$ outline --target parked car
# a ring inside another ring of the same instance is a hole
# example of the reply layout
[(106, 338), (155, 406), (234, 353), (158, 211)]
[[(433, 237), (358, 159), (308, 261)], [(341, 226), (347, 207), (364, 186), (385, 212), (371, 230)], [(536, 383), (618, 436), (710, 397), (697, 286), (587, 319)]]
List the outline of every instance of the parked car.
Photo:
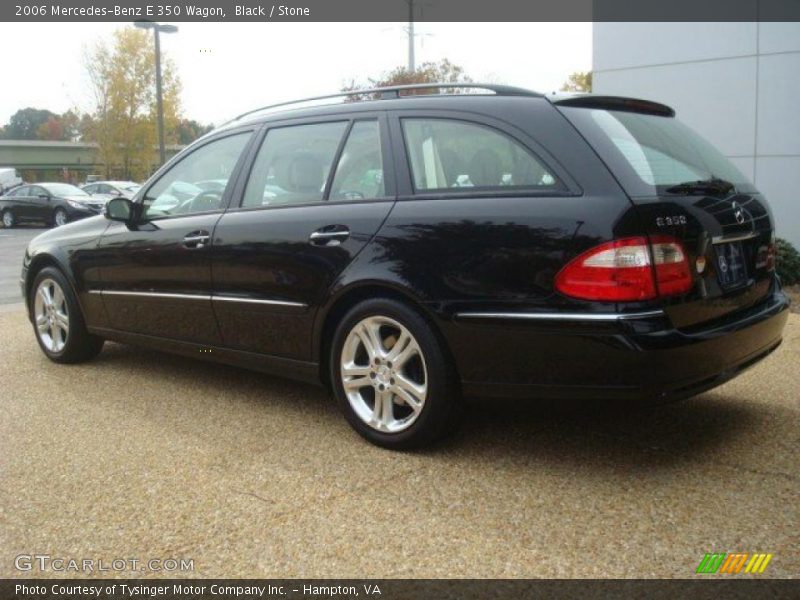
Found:
[[(603, 96), (545, 96), (517, 88), (474, 84), (479, 94), (401, 95), (408, 87), (381, 89), (375, 100), (247, 114), (191, 145), (157, 171), (134, 201), (120, 198), (107, 202), (105, 219), (92, 219), (37, 236), (27, 248), (22, 275), (22, 290), (39, 345), (51, 360), (68, 364), (93, 358), (110, 339), (251, 368), (330, 386), (350, 424), (367, 440), (396, 450), (430, 443), (456, 424), (462, 395), (661, 401), (689, 396), (723, 383), (764, 358), (781, 343), (789, 303), (775, 274), (774, 223), (766, 200), (726, 158), (675, 118), (673, 109), (655, 102)], [(224, 189), (201, 189), (199, 182), (225, 179)]]
[(21, 222), (38, 221), (54, 226), (60, 226), (72, 221), (101, 214), (106, 201), (98, 200), (79, 188), (70, 184), (60, 183), (38, 183), (18, 187), (0, 198), (0, 216), (5, 227), (10, 228)]
[(14, 168), (0, 168), (0, 196), (23, 183), (22, 179)]
[(82, 189), (93, 196), (97, 199), (101, 198), (107, 200), (116, 197), (123, 197), (132, 199), (138, 190), (141, 189), (141, 185), (131, 181), (99, 181), (97, 182), (88, 184), (83, 186)]

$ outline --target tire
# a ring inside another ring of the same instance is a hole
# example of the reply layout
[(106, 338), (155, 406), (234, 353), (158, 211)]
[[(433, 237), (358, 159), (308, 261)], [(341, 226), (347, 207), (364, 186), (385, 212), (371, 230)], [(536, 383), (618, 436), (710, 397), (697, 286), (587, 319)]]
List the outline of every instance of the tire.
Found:
[(88, 332), (76, 297), (69, 283), (61, 271), (53, 267), (46, 267), (36, 274), (32, 286), (29, 301), (29, 309), (36, 339), (45, 355), (51, 360), (58, 363), (77, 363), (87, 361), (95, 357), (101, 351), (104, 340)]
[[(457, 378), (441, 342), (432, 328), (422, 316), (405, 304), (391, 299), (370, 299), (357, 304), (342, 319), (338, 325), (331, 345), (329, 374), (333, 392), (344, 415), (352, 427), (364, 438), (376, 445), (395, 450), (407, 450), (431, 444), (453, 430), (458, 424), (461, 408)], [(378, 398), (382, 403), (376, 408)]]
[(54, 211), (52, 223), (55, 227), (63, 226), (69, 222), (69, 217), (67, 213), (62, 208), (58, 208)]
[(2, 219), (4, 227), (9, 229), (14, 227), (16, 224), (16, 219), (14, 215), (10, 210), (5, 210), (2, 215)]

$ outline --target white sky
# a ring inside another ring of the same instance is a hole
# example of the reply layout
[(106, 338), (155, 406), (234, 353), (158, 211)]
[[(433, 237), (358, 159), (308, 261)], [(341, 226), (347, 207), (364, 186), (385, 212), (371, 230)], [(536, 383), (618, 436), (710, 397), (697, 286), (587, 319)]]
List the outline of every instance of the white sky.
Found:
[[(176, 62), (183, 85), (183, 115), (189, 118), (218, 124), (240, 112), (270, 103), (338, 91), (351, 78), (362, 82), (407, 62), (407, 40), (402, 23), (178, 23), (179, 33), (162, 36), (162, 51)], [(591, 69), (592, 23), (416, 23), (417, 33), (427, 34), (417, 39), (417, 63), (448, 58), (476, 81), (510, 84), (545, 92), (557, 89), (571, 72)], [(122, 23), (1, 23), (0, 39), (5, 50), (14, 48), (14, 56), (4, 62), (3, 84), (0, 93), (0, 126), (18, 109), (31, 106), (60, 113), (73, 107), (85, 111), (91, 107), (83, 59), (84, 48), (98, 38), (110, 39)]]

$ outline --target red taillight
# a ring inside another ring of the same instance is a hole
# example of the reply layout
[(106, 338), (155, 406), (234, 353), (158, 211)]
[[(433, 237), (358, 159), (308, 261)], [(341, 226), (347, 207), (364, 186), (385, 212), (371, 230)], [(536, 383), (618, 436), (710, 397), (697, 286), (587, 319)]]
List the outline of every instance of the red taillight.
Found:
[(659, 295), (666, 296), (684, 293), (692, 288), (692, 279), (686, 254), (678, 240), (664, 236), (658, 236), (651, 239), (651, 245), (645, 237), (635, 237), (616, 240), (602, 244), (583, 253), (562, 268), (555, 278), (556, 289), (562, 294), (576, 298), (600, 301), (639, 301), (652, 299)]

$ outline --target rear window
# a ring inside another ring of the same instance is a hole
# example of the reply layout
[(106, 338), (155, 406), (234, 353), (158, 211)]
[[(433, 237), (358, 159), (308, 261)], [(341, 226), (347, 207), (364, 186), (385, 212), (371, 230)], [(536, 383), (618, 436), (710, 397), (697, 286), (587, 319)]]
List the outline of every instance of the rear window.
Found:
[(731, 183), (741, 190), (752, 189), (752, 185), (740, 171), (712, 145), (688, 127), (673, 117), (669, 117), (612, 110), (562, 107), (562, 111), (579, 130), (605, 161), (630, 196), (650, 196), (662, 193), (668, 188), (683, 183), (713, 179), (721, 179)]

